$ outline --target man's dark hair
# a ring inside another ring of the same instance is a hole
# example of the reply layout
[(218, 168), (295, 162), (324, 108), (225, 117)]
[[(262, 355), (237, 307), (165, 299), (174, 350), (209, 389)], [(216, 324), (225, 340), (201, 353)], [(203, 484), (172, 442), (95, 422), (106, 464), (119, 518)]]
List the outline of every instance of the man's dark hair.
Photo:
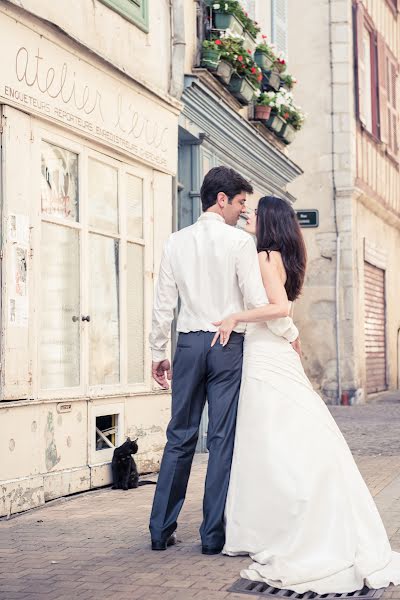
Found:
[(203, 181), (200, 192), (203, 211), (205, 211), (216, 204), (218, 192), (224, 192), (227, 196), (230, 203), (234, 196), (242, 192), (253, 193), (253, 188), (249, 182), (233, 169), (223, 166), (219, 166), (211, 169), (206, 175)]

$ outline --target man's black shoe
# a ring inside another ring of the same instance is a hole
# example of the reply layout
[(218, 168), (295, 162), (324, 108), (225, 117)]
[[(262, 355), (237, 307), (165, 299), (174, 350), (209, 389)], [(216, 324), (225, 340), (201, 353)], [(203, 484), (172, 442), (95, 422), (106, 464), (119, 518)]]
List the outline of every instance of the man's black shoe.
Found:
[(165, 541), (160, 541), (152, 540), (151, 545), (152, 550), (155, 551), (163, 551), (167, 549), (167, 547), (171, 546), (176, 544), (177, 542), (176, 534), (174, 533)]
[(213, 555), (221, 553), (222, 549), (222, 547), (220, 548), (215, 548), (206, 546), (202, 546), (202, 554), (209, 555)]

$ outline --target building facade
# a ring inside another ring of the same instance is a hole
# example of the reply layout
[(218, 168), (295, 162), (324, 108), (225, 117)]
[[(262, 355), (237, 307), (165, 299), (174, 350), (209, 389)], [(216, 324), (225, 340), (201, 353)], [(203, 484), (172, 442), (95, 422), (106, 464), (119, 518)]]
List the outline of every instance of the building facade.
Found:
[(306, 13), (296, 0), (289, 0), (288, 36), (290, 67), (299, 79), (295, 94), (308, 114), (307, 125), (301, 137), (291, 145), (290, 156), (304, 169), (304, 176), (288, 188), (298, 198), (297, 209), (319, 209), (319, 228), (304, 230), (309, 256), (308, 273), (303, 297), (296, 305), (295, 319), (301, 331), (306, 369), (313, 383), (329, 402), (359, 401), (375, 392), (399, 387), (400, 319), (397, 296), (400, 280), (397, 260), (400, 254), (400, 218), (399, 127), (398, 104), (400, 48), (400, 30), (399, 3), (394, 0), (309, 0)]
[[(290, 158), (285, 144), (253, 118), (251, 106), (244, 106), (199, 62), (209, 4), (202, 0), (98, 0), (67, 3), (30, 0), (0, 0), (2, 62), (0, 66), (1, 154), (1, 377), (0, 416), (4, 434), (1, 439), (0, 517), (38, 506), (48, 500), (110, 483), (112, 450), (128, 436), (140, 440), (137, 458), (140, 473), (157, 471), (165, 441), (165, 431), (170, 415), (170, 393), (159, 390), (151, 379), (149, 342), (153, 291), (164, 242), (171, 231), (192, 224), (201, 213), (200, 188), (204, 174), (214, 165), (232, 166), (252, 182), (255, 191), (249, 205), (268, 192), (296, 200), (286, 186), (301, 174), (301, 168)], [(246, 0), (243, 5), (281, 49), (285, 49), (285, 0)], [(204, 415), (198, 450), (205, 451), (207, 419)]]
[(139, 469), (146, 473), (158, 469), (170, 407), (170, 396), (154, 388), (150, 373), (149, 336), (153, 290), (163, 242), (171, 230), (174, 186), (177, 164), (177, 132), (181, 105), (173, 86), (179, 75), (171, 70), (175, 47), (171, 45), (171, 30), (177, 7), (166, 0), (157, 1), (106, 0), (62, 2), (0, 1), (1, 42), (0, 91), (1, 129), (1, 256), (2, 260), (1, 377), (0, 418), (2, 425), (0, 480), (1, 484), (0, 516), (40, 505), (53, 498), (111, 482), (110, 463), (114, 447), (127, 437), (140, 438)]

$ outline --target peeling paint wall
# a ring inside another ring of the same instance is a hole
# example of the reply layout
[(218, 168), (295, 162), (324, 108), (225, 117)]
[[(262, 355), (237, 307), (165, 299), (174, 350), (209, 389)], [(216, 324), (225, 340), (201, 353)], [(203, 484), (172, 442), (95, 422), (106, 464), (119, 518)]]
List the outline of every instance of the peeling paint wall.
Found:
[[(108, 397), (95, 402), (71, 400), (71, 412), (62, 415), (57, 413), (57, 403), (48, 402), (5, 407), (0, 404), (0, 419), (4, 435), (0, 437), (0, 455), (2, 459), (0, 469), (0, 516), (16, 513), (41, 505), (46, 501), (111, 483), (111, 462), (88, 464), (89, 441), (93, 433), (89, 428), (88, 412), (94, 407), (111, 401)], [(139, 451), (135, 458), (140, 473), (158, 472), (165, 441), (165, 432), (170, 416), (170, 395), (163, 393), (123, 398), (125, 419), (122, 425), (122, 437), (138, 438)]]

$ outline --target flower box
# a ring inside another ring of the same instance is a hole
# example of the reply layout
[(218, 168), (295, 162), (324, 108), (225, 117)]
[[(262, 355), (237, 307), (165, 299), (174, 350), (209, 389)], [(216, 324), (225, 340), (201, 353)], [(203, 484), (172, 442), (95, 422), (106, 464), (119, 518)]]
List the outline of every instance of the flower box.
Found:
[(247, 78), (241, 77), (235, 73), (234, 73), (229, 84), (228, 88), (233, 95), (243, 104), (248, 104), (252, 101), (254, 97), (255, 89), (253, 85), (249, 82)]
[(283, 128), (287, 125), (286, 121), (275, 112), (271, 112), (271, 114), (266, 124), (268, 128), (278, 135), (280, 134)]
[(288, 144), (292, 143), (295, 139), (296, 131), (292, 125), (288, 123), (286, 123), (284, 127), (281, 130), (278, 135), (282, 138), (285, 143)]
[(222, 59), (218, 64), (218, 66), (214, 74), (227, 86), (230, 82), (232, 75), (234, 72), (234, 67), (228, 62)]
[(220, 59), (220, 51), (216, 49), (216, 50), (208, 48), (203, 48), (202, 51), (201, 62), (201, 66), (215, 71), (218, 67)]
[(243, 45), (245, 50), (248, 51), (250, 50), (253, 55), (256, 48), (257, 44), (257, 42), (256, 41), (248, 31), (244, 31), (244, 38)]
[(274, 67), (277, 72), (282, 73), (286, 70), (286, 65), (285, 61), (281, 60), (277, 59), (279, 60), (276, 60)]
[(279, 74), (275, 71), (263, 71), (262, 88), (264, 90), (271, 90), (278, 91), (280, 88), (280, 84), (281, 82)]
[(216, 29), (223, 30), (229, 29), (232, 33), (240, 35), (244, 34), (243, 33), (243, 25), (239, 19), (233, 14), (218, 12), (214, 12), (214, 25)]
[(254, 118), (257, 120), (266, 121), (269, 119), (271, 111), (271, 107), (269, 106), (264, 105), (256, 104), (254, 108)]
[(259, 50), (256, 50), (254, 57), (254, 59), (257, 65), (262, 69), (268, 71), (270, 71), (274, 63), (273, 59), (271, 59), (269, 55)]

